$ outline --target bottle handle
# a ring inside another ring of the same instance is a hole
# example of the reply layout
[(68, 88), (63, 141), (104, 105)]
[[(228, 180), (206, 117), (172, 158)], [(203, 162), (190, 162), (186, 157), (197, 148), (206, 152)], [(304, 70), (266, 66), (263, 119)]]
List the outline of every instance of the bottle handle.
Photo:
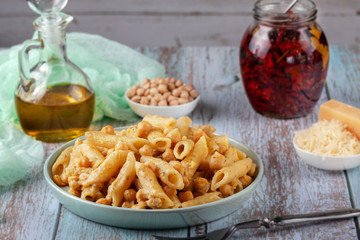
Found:
[(31, 85), (35, 82), (35, 79), (31, 78), (30, 75), (30, 69), (31, 69), (29, 61), (29, 52), (34, 49), (43, 49), (44, 46), (42, 40), (38, 39), (32, 39), (24, 42), (20, 50), (19, 51), (19, 58), (18, 56), (19, 63), (20, 83), (25, 92), (29, 90)]

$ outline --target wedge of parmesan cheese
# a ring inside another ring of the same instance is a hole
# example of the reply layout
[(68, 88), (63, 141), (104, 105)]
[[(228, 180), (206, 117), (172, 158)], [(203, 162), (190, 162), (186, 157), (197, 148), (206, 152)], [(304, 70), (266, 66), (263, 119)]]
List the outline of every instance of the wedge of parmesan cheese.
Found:
[(354, 107), (344, 103), (334, 100), (330, 100), (320, 105), (319, 113), (318, 118), (320, 120), (326, 120), (330, 121), (333, 119), (335, 119), (341, 122), (346, 125), (346, 129), (353, 133), (359, 140), (360, 138), (360, 109)]
[(337, 120), (321, 120), (314, 124), (313, 124), (311, 128), (301, 131), (295, 132), (295, 136), (294, 141), (297, 146), (303, 150), (324, 155), (329, 156), (348, 156), (360, 154), (360, 141), (350, 132), (346, 128), (347, 126), (341, 122)]

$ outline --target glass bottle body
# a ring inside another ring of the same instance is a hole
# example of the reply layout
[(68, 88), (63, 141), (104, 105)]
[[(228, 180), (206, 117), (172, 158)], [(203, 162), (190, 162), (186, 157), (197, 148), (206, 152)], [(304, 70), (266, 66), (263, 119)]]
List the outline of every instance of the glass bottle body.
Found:
[[(83, 135), (88, 129), (91, 123), (94, 109), (95, 95), (86, 74), (69, 60), (66, 55), (65, 32), (61, 28), (60, 38), (50, 38), (43, 32), (39, 31), (39, 38), (37, 43), (31, 42), (28, 45), (24, 44), (23, 53), (19, 54), (20, 73), (21, 79), (16, 93), (15, 100), (19, 121), (25, 133), (39, 140), (47, 142), (57, 142), (66, 141)], [(28, 57), (25, 52), (35, 48), (39, 49), (39, 61), (34, 67), (28, 68)]]
[(320, 26), (312, 19), (303, 22), (297, 15), (288, 15), (294, 19), (274, 19), (279, 21), (257, 19), (249, 27), (245, 33), (240, 46), (240, 64), (243, 83), (247, 96), (254, 110), (264, 115), (277, 118), (294, 118), (304, 116), (310, 112), (319, 99), (323, 90), (328, 68), (329, 52), (327, 40)]

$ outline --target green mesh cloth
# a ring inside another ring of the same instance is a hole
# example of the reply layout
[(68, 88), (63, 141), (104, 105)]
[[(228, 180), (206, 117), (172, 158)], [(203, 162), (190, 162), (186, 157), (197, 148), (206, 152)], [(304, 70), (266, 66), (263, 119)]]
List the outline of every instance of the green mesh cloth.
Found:
[[(126, 46), (99, 36), (82, 33), (69, 33), (67, 36), (67, 51), (69, 59), (85, 71), (90, 79), (95, 91), (96, 101), (95, 111), (93, 121), (101, 120), (104, 116), (123, 121), (134, 122), (138, 117), (133, 113), (127, 104), (124, 95), (126, 89), (139, 82), (144, 78), (164, 77), (165, 73), (164, 67), (157, 62)], [(42, 162), (44, 155), (42, 144), (24, 134), (15, 127), (18, 123), (14, 102), (14, 93), (19, 82), (18, 57), (19, 44), (6, 50), (0, 51), (0, 163), (0, 185), (8, 185), (22, 178), (37, 164)], [(31, 52), (30, 57), (30, 63), (35, 64), (38, 58), (36, 50)]]

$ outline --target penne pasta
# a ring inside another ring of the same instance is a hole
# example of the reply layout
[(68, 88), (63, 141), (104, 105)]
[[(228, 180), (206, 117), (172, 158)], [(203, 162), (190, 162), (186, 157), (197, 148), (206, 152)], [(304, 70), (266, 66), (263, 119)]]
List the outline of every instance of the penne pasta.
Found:
[(247, 158), (236, 162), (226, 167), (224, 167), (216, 172), (212, 179), (211, 186), (211, 191), (214, 191), (224, 185), (230, 183), (233, 179), (237, 179), (245, 175), (250, 169), (252, 164), (252, 160), (249, 158)]
[(135, 163), (136, 174), (138, 177), (142, 187), (142, 192), (144, 196), (147, 200), (146, 201), (147, 205), (151, 208), (159, 209), (172, 207), (174, 204), (170, 198), (166, 195), (158, 181), (154, 172), (144, 164), (139, 162)]
[(117, 206), (118, 208), (122, 202), (125, 190), (129, 188), (135, 177), (135, 162), (136, 160), (134, 154), (131, 152), (129, 152), (126, 161), (120, 171), (117, 177), (111, 184), (109, 187), (106, 199), (111, 200), (112, 204), (112, 206)]
[(186, 156), (184, 160), (181, 161), (181, 163), (185, 168), (186, 170), (185, 175), (189, 180), (194, 175), (197, 169), (201, 163), (206, 157), (208, 154), (208, 150), (206, 140), (204, 136), (203, 136), (196, 142), (192, 151)]
[(194, 142), (191, 140), (184, 140), (177, 143), (174, 148), (174, 155), (177, 159), (181, 160), (183, 159), (190, 153), (194, 146)]
[(112, 206), (140, 209), (154, 209), (190, 207), (219, 200), (232, 195), (247, 187), (256, 178), (257, 170), (257, 165), (243, 152), (229, 144), (229, 139), (227, 135), (214, 135), (215, 129), (211, 125), (191, 126), (192, 120), (186, 116), (177, 119), (148, 115), (141, 122), (121, 131), (116, 131), (110, 126), (105, 126), (99, 131), (90, 131), (85, 134), (85, 140), (77, 139), (74, 146), (69, 147), (59, 154), (51, 169), (53, 181), (60, 186), (69, 186), (68, 192), (73, 195), (89, 201)]
[(181, 203), (183, 204), (181, 204), (183, 208), (185, 207), (189, 207), (199, 205), (216, 201), (222, 199), (221, 194), (220, 192), (209, 192), (211, 193), (206, 193), (200, 196), (194, 198), (194, 199), (187, 201)]
[(100, 166), (93, 171), (91, 173), (88, 178), (84, 183), (82, 186), (87, 187), (94, 183), (104, 182), (109, 180), (119, 169), (125, 162), (128, 154), (128, 151), (124, 151), (116, 150), (108, 156)]
[(172, 143), (171, 139), (166, 137), (165, 136), (161, 131), (153, 131), (148, 134), (147, 138), (152, 145), (158, 150), (163, 152), (167, 149), (171, 147), (171, 143)]
[(146, 115), (143, 119), (143, 121), (145, 121), (149, 123), (153, 126), (160, 129), (164, 130), (165, 128), (174, 127), (176, 122), (176, 119), (171, 117), (171, 118), (162, 117), (154, 115)]
[(120, 141), (122, 140), (126, 140), (126, 137), (118, 135), (111, 135), (103, 132), (97, 131), (90, 131), (85, 133), (85, 137), (88, 142), (93, 145), (108, 148), (115, 148), (116, 144)]
[(152, 163), (156, 168), (155, 175), (165, 184), (172, 188), (180, 190), (184, 188), (184, 185), (182, 175), (176, 170), (167, 162), (155, 157), (142, 156), (139, 161), (143, 163), (147, 166), (151, 165)]

